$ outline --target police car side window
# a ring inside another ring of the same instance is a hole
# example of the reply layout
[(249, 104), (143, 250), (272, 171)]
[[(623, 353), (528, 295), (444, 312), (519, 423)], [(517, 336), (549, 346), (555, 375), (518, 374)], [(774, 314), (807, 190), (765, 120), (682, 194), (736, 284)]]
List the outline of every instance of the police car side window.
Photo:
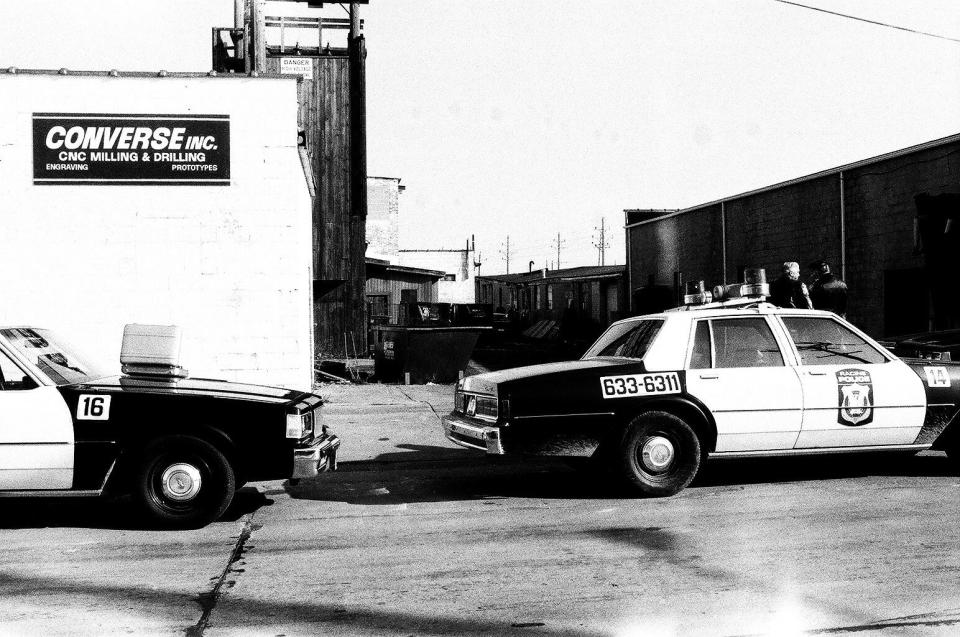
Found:
[(875, 348), (848, 328), (833, 319), (820, 317), (783, 317), (783, 321), (798, 350), (803, 365), (824, 365), (875, 364), (885, 363), (889, 360)]
[(769, 326), (763, 317), (751, 317), (747, 318), (719, 319), (710, 321), (714, 345), (715, 368), (732, 368), (784, 366), (784, 361), (779, 347)]
[(7, 357), (4, 353), (0, 352), (0, 391), (20, 390), (33, 389), (38, 385)]
[(708, 320), (699, 320), (696, 325), (693, 347), (691, 352), (690, 369), (709, 369), (712, 365), (712, 351), (709, 324)]

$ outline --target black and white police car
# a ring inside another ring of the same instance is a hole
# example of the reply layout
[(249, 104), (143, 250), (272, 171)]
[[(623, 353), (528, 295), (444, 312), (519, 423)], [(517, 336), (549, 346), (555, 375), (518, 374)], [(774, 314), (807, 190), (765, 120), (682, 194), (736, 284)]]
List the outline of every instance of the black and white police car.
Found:
[(335, 467), (340, 440), (320, 424), (321, 397), (311, 393), (207, 379), (191, 379), (179, 365), (179, 331), (168, 326), (128, 326), (124, 335), (123, 376), (106, 377), (51, 331), (30, 327), (0, 328), (0, 497), (129, 495), (152, 523), (174, 527), (202, 526), (218, 518), (228, 508), (236, 489), (246, 481), (311, 477)]
[(454, 411), (442, 419), (446, 437), (457, 444), (489, 453), (595, 457), (640, 494), (669, 496), (689, 485), (706, 459), (876, 451), (944, 450), (960, 466), (960, 425), (956, 424), (960, 398), (960, 364), (899, 359), (848, 322), (826, 311), (780, 309), (763, 301), (768, 290), (762, 271), (751, 275), (749, 284), (717, 287), (714, 300), (699, 287), (686, 297), (687, 305), (662, 313), (621, 320), (605, 331), (580, 360), (510, 369), (467, 377), (456, 386)]

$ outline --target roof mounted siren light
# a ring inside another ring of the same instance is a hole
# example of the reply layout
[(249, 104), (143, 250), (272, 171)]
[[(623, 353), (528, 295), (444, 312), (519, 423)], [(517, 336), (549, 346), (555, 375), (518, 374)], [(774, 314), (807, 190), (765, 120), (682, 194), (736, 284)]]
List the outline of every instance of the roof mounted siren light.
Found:
[(176, 380), (187, 377), (189, 373), (180, 364), (181, 331), (179, 327), (174, 325), (158, 325), (128, 324), (124, 327), (120, 358), (122, 372), (125, 376), (157, 379)]
[(697, 281), (689, 281), (685, 283), (684, 306), (697, 305), (707, 304), (713, 300), (713, 296), (710, 291), (705, 290), (704, 281), (701, 280)]
[(743, 276), (744, 282), (741, 287), (741, 295), (745, 297), (768, 297), (770, 292), (764, 268), (745, 268)]
[(739, 299), (750, 299), (761, 300), (769, 295), (769, 286), (766, 280), (765, 268), (745, 268), (743, 274), (743, 283), (714, 286), (713, 293), (714, 299), (720, 301), (729, 301)]

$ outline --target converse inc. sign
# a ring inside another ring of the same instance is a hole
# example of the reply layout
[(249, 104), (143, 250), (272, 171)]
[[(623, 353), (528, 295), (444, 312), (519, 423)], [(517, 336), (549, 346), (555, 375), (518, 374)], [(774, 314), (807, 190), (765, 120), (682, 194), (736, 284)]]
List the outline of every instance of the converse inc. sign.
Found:
[(228, 115), (33, 113), (33, 183), (37, 185), (230, 185), (230, 124)]

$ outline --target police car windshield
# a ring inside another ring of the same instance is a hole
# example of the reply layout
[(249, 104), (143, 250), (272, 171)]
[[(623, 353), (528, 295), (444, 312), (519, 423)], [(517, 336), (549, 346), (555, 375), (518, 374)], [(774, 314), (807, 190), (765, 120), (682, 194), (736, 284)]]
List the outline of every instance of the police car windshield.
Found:
[(0, 329), (0, 336), (9, 344), (33, 364), (55, 384), (62, 385), (89, 381), (106, 375), (102, 370), (75, 353), (71, 347), (50, 330), (29, 328)]
[(584, 355), (582, 359), (607, 356), (612, 357), (643, 358), (654, 339), (663, 325), (664, 320), (642, 320), (612, 325)]

